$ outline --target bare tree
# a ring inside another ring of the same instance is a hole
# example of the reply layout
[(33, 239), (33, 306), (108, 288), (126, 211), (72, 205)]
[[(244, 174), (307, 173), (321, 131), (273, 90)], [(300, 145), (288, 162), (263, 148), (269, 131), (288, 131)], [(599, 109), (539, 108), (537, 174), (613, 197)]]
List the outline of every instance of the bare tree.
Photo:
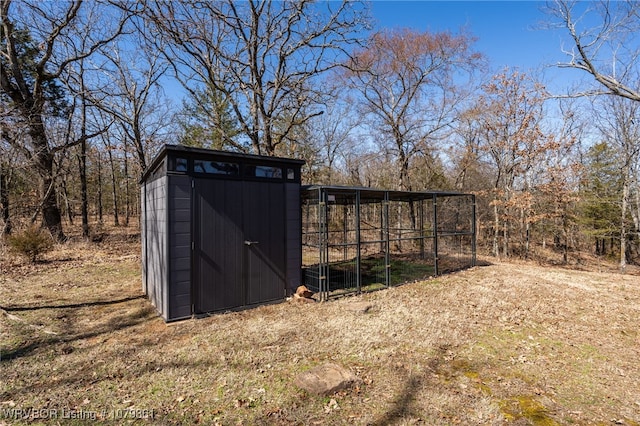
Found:
[(640, 155), (637, 155), (631, 165), (631, 175), (630, 184), (633, 189), (631, 196), (632, 203), (631, 212), (636, 234), (636, 246), (639, 253), (640, 251)]
[[(580, 141), (584, 133), (585, 124), (573, 99), (558, 102), (558, 119), (551, 125), (547, 125), (543, 141), (540, 145), (543, 149), (533, 157), (535, 162), (531, 175), (531, 181), (533, 185), (533, 202), (531, 215), (527, 222), (527, 227), (534, 226), (541, 235), (542, 245), (546, 249), (546, 239), (549, 232), (553, 237), (554, 246), (562, 252), (563, 263), (568, 263), (570, 246), (575, 246), (575, 235), (571, 231), (577, 222), (576, 213), (576, 206), (579, 200), (578, 193), (579, 188), (578, 177), (584, 169), (579, 155)], [(529, 251), (529, 238), (527, 238), (525, 254)]]
[[(571, 38), (572, 48), (563, 50), (569, 57), (568, 61), (557, 64), (561, 67), (578, 69), (592, 76), (598, 84), (599, 89), (575, 93), (568, 96), (612, 95), (633, 102), (640, 102), (640, 3), (632, 0), (618, 1), (603, 0), (596, 2), (583, 2), (564, 0), (556, 0), (548, 5), (548, 13), (554, 17), (558, 26), (567, 30)], [(623, 270), (626, 265), (626, 243), (627, 239), (626, 218), (630, 200), (635, 196), (636, 204), (640, 205), (638, 177), (634, 171), (640, 145), (635, 128), (635, 123), (638, 119), (635, 107), (610, 99), (606, 99), (606, 111), (597, 111), (596, 115), (605, 116), (608, 139), (618, 144), (623, 166), (621, 170), (623, 176), (622, 217), (620, 228), (621, 236), (621, 250), (620, 266)], [(640, 224), (640, 208), (636, 211), (632, 210), (635, 227), (638, 231)]]
[(570, 35), (572, 47), (562, 49), (568, 57), (568, 61), (556, 64), (560, 67), (578, 69), (591, 75), (599, 85), (601, 89), (572, 94), (572, 96), (580, 96), (605, 93), (620, 96), (635, 101), (640, 101), (639, 73), (640, 57), (640, 2), (631, 0), (619, 1), (602, 0), (591, 2), (583, 2), (571, 0), (555, 0), (547, 4), (547, 11), (556, 21), (554, 26), (564, 28)]
[[(89, 224), (87, 174), (87, 151), (91, 140), (107, 131), (114, 121), (108, 122), (92, 119), (96, 115), (92, 113), (94, 92), (99, 88), (95, 86), (97, 79), (90, 74), (95, 74), (95, 69), (87, 70), (86, 59), (81, 59), (70, 65), (62, 77), (69, 92), (75, 95), (71, 107), (68, 120), (65, 141), (65, 146), (77, 146), (78, 150), (76, 154), (80, 184), (82, 234), (84, 238), (88, 238), (90, 233)], [(86, 40), (79, 40), (79, 51), (84, 51)], [(66, 184), (66, 178), (62, 176), (62, 181)], [(94, 84), (88, 84), (87, 81)]]
[[(20, 141), (16, 148), (21, 150), (35, 166), (39, 177), (40, 209), (44, 224), (57, 240), (64, 240), (60, 210), (58, 204), (55, 184), (54, 157), (57, 152), (68, 148), (67, 144), (52, 146), (45, 124), (45, 117), (51, 114), (56, 102), (64, 98), (60, 92), (56, 93), (56, 82), (70, 65), (94, 54), (98, 49), (114, 40), (122, 31), (129, 16), (111, 10), (110, 19), (99, 19), (99, 9), (105, 5), (95, 1), (84, 7), (82, 1), (58, 2), (22, 1), (15, 6), (11, 0), (2, 0), (0, 4), (0, 14), (2, 30), (2, 47), (0, 67), (0, 87), (4, 102), (8, 103), (27, 129), (28, 137)], [(78, 40), (87, 41), (83, 50), (69, 47), (79, 45)]]
[(161, 92), (159, 81), (167, 69), (167, 65), (161, 60), (160, 53), (153, 51), (149, 46), (137, 44), (135, 50), (114, 44), (111, 49), (103, 49), (101, 59), (105, 60), (98, 67), (104, 71), (104, 84), (101, 95), (93, 101), (96, 106), (115, 118), (119, 123), (124, 134), (123, 143), (131, 142), (141, 173), (146, 170), (150, 155), (158, 138), (158, 134), (170, 124), (168, 117), (168, 108)]
[(0, 132), (0, 218), (3, 223), (1, 235), (10, 235), (13, 228), (10, 211), (10, 188), (14, 174), (15, 152), (12, 152), (11, 146), (4, 141), (10, 136), (4, 128)]
[(383, 148), (388, 150), (395, 159), (398, 175), (397, 187), (404, 190), (412, 189), (409, 179), (410, 161), (414, 155), (432, 150), (432, 144), (455, 119), (455, 107), (463, 99), (454, 77), (464, 70), (470, 71), (481, 63), (481, 55), (471, 50), (472, 38), (464, 34), (419, 32), (407, 29), (398, 29), (390, 31), (379, 32), (371, 36), (366, 47), (354, 53), (345, 76), (351, 88), (357, 93), (356, 98), (362, 114), (368, 119), (373, 133), (382, 138)]
[(480, 116), (480, 149), (494, 171), (493, 195), (491, 205), (493, 209), (493, 255), (498, 256), (500, 252), (499, 242), (502, 241), (502, 251), (505, 256), (509, 255), (510, 240), (513, 226), (520, 218), (521, 231), (528, 235), (528, 217), (531, 210), (532, 173), (545, 152), (554, 148), (554, 143), (542, 133), (541, 122), (544, 115), (543, 103), (546, 97), (544, 88), (526, 75), (514, 70), (504, 70), (483, 87), (483, 94), (476, 109), (482, 112)]
[(328, 100), (323, 107), (324, 113), (319, 117), (309, 123), (307, 140), (299, 141), (306, 145), (299, 148), (302, 154), (309, 153), (308, 155), (301, 157), (307, 161), (309, 167), (313, 172), (312, 182), (328, 184), (336, 184), (346, 179), (346, 159), (348, 155), (357, 153), (356, 140), (353, 134), (359, 124), (357, 117), (351, 111), (353, 105), (340, 93), (341, 87), (332, 89)]
[(343, 62), (350, 46), (356, 43), (365, 23), (363, 9), (359, 4), (344, 0), (340, 2), (283, 1), (277, 2), (254, 0), (239, 2), (232, 0), (209, 2), (183, 0), (147, 2), (146, 13), (157, 32), (152, 34), (186, 90), (194, 93), (198, 86), (206, 85), (222, 94), (234, 113), (245, 137), (244, 141), (237, 141), (229, 135), (224, 141), (238, 150), (270, 155), (300, 127), (319, 114), (318, 106), (324, 93), (316, 78)]
[[(609, 96), (596, 100), (594, 109), (597, 119), (597, 126), (607, 144), (613, 147), (617, 153), (619, 163), (622, 188), (620, 203), (620, 223), (619, 227), (620, 243), (620, 254), (619, 267), (624, 270), (627, 264), (627, 253), (629, 234), (629, 216), (633, 217), (631, 207), (632, 194), (638, 192), (637, 177), (634, 173), (634, 166), (639, 161), (640, 153), (640, 104), (617, 96)], [(637, 222), (635, 231), (638, 232)]]
[(481, 146), (483, 132), (482, 127), (482, 117), (483, 111), (479, 103), (461, 111), (455, 124), (455, 130), (451, 146), (448, 153), (448, 159), (453, 166), (452, 177), (455, 189), (462, 191), (466, 190), (479, 191), (491, 188), (492, 178), (490, 174), (490, 167), (483, 161)]

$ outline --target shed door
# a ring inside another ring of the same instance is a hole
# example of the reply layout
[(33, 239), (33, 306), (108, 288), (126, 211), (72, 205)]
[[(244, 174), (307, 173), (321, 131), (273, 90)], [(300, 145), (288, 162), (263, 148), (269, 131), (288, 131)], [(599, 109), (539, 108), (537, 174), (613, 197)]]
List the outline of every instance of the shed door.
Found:
[(284, 189), (282, 183), (235, 181), (231, 180), (195, 179), (194, 183), (194, 293), (195, 299), (194, 306), (195, 312), (208, 312), (239, 307), (283, 298), (285, 294), (286, 252), (284, 230), (285, 219), (284, 210)]
[(207, 179), (194, 179), (194, 220), (193, 224), (194, 246), (194, 275), (193, 279), (194, 291), (194, 308), (196, 312), (207, 312), (235, 307), (243, 305), (244, 298), (242, 274), (237, 272), (242, 270), (243, 237), (242, 228), (242, 200), (239, 195), (242, 191), (242, 182)]
[(284, 298), (286, 286), (285, 231), (285, 210), (284, 189), (282, 183), (256, 182), (244, 182), (243, 198), (244, 202), (245, 269), (246, 273), (247, 304), (254, 304)]

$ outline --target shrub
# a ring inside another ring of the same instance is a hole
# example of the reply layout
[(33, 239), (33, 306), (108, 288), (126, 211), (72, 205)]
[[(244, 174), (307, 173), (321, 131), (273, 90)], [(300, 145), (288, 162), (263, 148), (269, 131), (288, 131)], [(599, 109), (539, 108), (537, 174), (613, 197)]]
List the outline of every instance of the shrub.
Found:
[(37, 226), (33, 225), (26, 229), (9, 238), (8, 243), (12, 251), (28, 258), (33, 263), (37, 261), (38, 256), (53, 249), (53, 239), (44, 230)]

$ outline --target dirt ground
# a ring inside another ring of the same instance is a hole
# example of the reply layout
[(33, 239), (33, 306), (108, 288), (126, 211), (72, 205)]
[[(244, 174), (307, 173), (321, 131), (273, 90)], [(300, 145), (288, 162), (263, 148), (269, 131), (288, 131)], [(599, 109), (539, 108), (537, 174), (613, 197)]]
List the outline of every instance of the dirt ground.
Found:
[[(581, 271), (521, 262), (497, 262), (487, 258), (486, 265), (429, 280), (358, 296), (312, 304), (282, 303), (165, 325), (141, 292), (139, 246), (135, 235), (124, 232), (99, 244), (69, 243), (48, 254), (44, 263), (29, 266), (0, 248), (0, 424), (43, 423), (83, 424), (93, 419), (112, 424), (314, 424), (399, 425), (418, 424), (543, 425), (566, 424), (640, 425), (640, 276), (634, 271), (621, 275), (600, 264), (595, 271)], [(324, 397), (310, 395), (292, 385), (297, 374), (325, 362), (335, 362), (351, 370), (362, 380), (356, 387)], [(372, 306), (365, 314), (351, 308), (363, 300)]]

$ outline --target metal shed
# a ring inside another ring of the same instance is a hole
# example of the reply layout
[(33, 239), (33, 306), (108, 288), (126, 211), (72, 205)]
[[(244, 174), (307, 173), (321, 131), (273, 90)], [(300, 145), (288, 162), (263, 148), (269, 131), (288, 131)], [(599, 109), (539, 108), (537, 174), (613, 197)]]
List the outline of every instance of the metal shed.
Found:
[(165, 144), (141, 179), (142, 288), (166, 322), (206, 313), (240, 308), (283, 299), (301, 282), (301, 239), (300, 170), (304, 162), (300, 160), (233, 153)]

